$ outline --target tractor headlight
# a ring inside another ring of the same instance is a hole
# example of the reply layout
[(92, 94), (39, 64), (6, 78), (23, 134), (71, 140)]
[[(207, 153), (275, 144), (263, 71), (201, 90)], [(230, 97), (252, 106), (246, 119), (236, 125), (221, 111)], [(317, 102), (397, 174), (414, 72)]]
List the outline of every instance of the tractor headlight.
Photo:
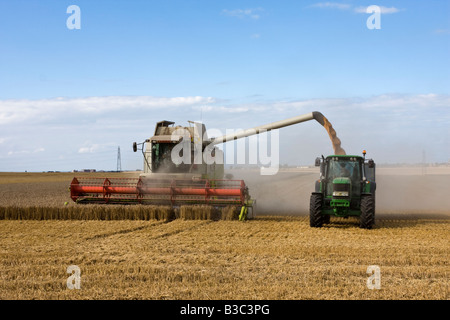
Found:
[(349, 196), (349, 192), (347, 191), (334, 191), (333, 194), (333, 196), (340, 197), (347, 197)]

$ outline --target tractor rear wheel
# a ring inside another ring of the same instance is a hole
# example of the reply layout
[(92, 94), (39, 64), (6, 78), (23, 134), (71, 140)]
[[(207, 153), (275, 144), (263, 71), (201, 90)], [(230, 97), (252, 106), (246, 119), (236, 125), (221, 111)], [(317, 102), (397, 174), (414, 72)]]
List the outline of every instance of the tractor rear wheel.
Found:
[(374, 196), (370, 195), (363, 195), (361, 199), (361, 207), (360, 224), (360, 228), (368, 229), (372, 229), (373, 226), (375, 222), (375, 201)]
[(322, 202), (323, 198), (322, 194), (316, 194), (312, 193), (310, 199), (310, 226), (313, 227), (322, 227), (323, 223), (322, 208)]

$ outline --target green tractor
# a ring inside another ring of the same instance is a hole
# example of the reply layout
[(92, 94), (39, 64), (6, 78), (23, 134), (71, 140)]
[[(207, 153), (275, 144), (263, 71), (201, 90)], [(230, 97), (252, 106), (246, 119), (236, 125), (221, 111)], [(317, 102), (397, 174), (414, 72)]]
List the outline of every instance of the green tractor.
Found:
[(365, 156), (367, 152), (363, 151), (363, 157), (352, 155), (332, 155), (316, 159), (315, 165), (320, 167), (320, 179), (316, 181), (315, 190), (311, 195), (310, 202), (310, 227), (321, 227), (326, 223), (330, 223), (330, 216), (344, 217), (355, 216), (360, 218), (359, 227), (367, 229), (371, 229), (375, 222), (375, 192), (376, 188), (375, 175), (375, 164), (372, 159), (366, 160)]

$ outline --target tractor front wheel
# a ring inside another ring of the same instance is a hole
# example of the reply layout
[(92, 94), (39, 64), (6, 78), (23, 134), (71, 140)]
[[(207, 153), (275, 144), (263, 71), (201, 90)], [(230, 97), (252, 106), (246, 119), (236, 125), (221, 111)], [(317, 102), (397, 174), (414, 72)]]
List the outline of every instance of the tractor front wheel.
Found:
[(375, 201), (374, 196), (370, 195), (363, 195), (361, 199), (361, 207), (360, 224), (360, 228), (368, 229), (372, 229), (373, 226), (375, 222)]
[(311, 194), (310, 203), (310, 226), (313, 227), (322, 227), (323, 223), (322, 208), (323, 197), (322, 194), (313, 194), (315, 193)]

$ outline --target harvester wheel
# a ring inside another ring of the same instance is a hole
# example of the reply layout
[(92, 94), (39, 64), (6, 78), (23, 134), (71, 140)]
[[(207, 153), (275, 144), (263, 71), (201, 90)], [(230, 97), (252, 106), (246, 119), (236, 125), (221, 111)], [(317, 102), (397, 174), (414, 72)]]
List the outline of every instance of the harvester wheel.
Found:
[(310, 226), (313, 227), (322, 227), (323, 223), (322, 208), (322, 202), (323, 198), (322, 194), (313, 194), (315, 193), (311, 194), (310, 203)]
[(372, 228), (375, 222), (375, 201), (374, 196), (370, 195), (363, 195), (361, 199), (361, 209), (360, 224), (360, 228), (368, 229)]

